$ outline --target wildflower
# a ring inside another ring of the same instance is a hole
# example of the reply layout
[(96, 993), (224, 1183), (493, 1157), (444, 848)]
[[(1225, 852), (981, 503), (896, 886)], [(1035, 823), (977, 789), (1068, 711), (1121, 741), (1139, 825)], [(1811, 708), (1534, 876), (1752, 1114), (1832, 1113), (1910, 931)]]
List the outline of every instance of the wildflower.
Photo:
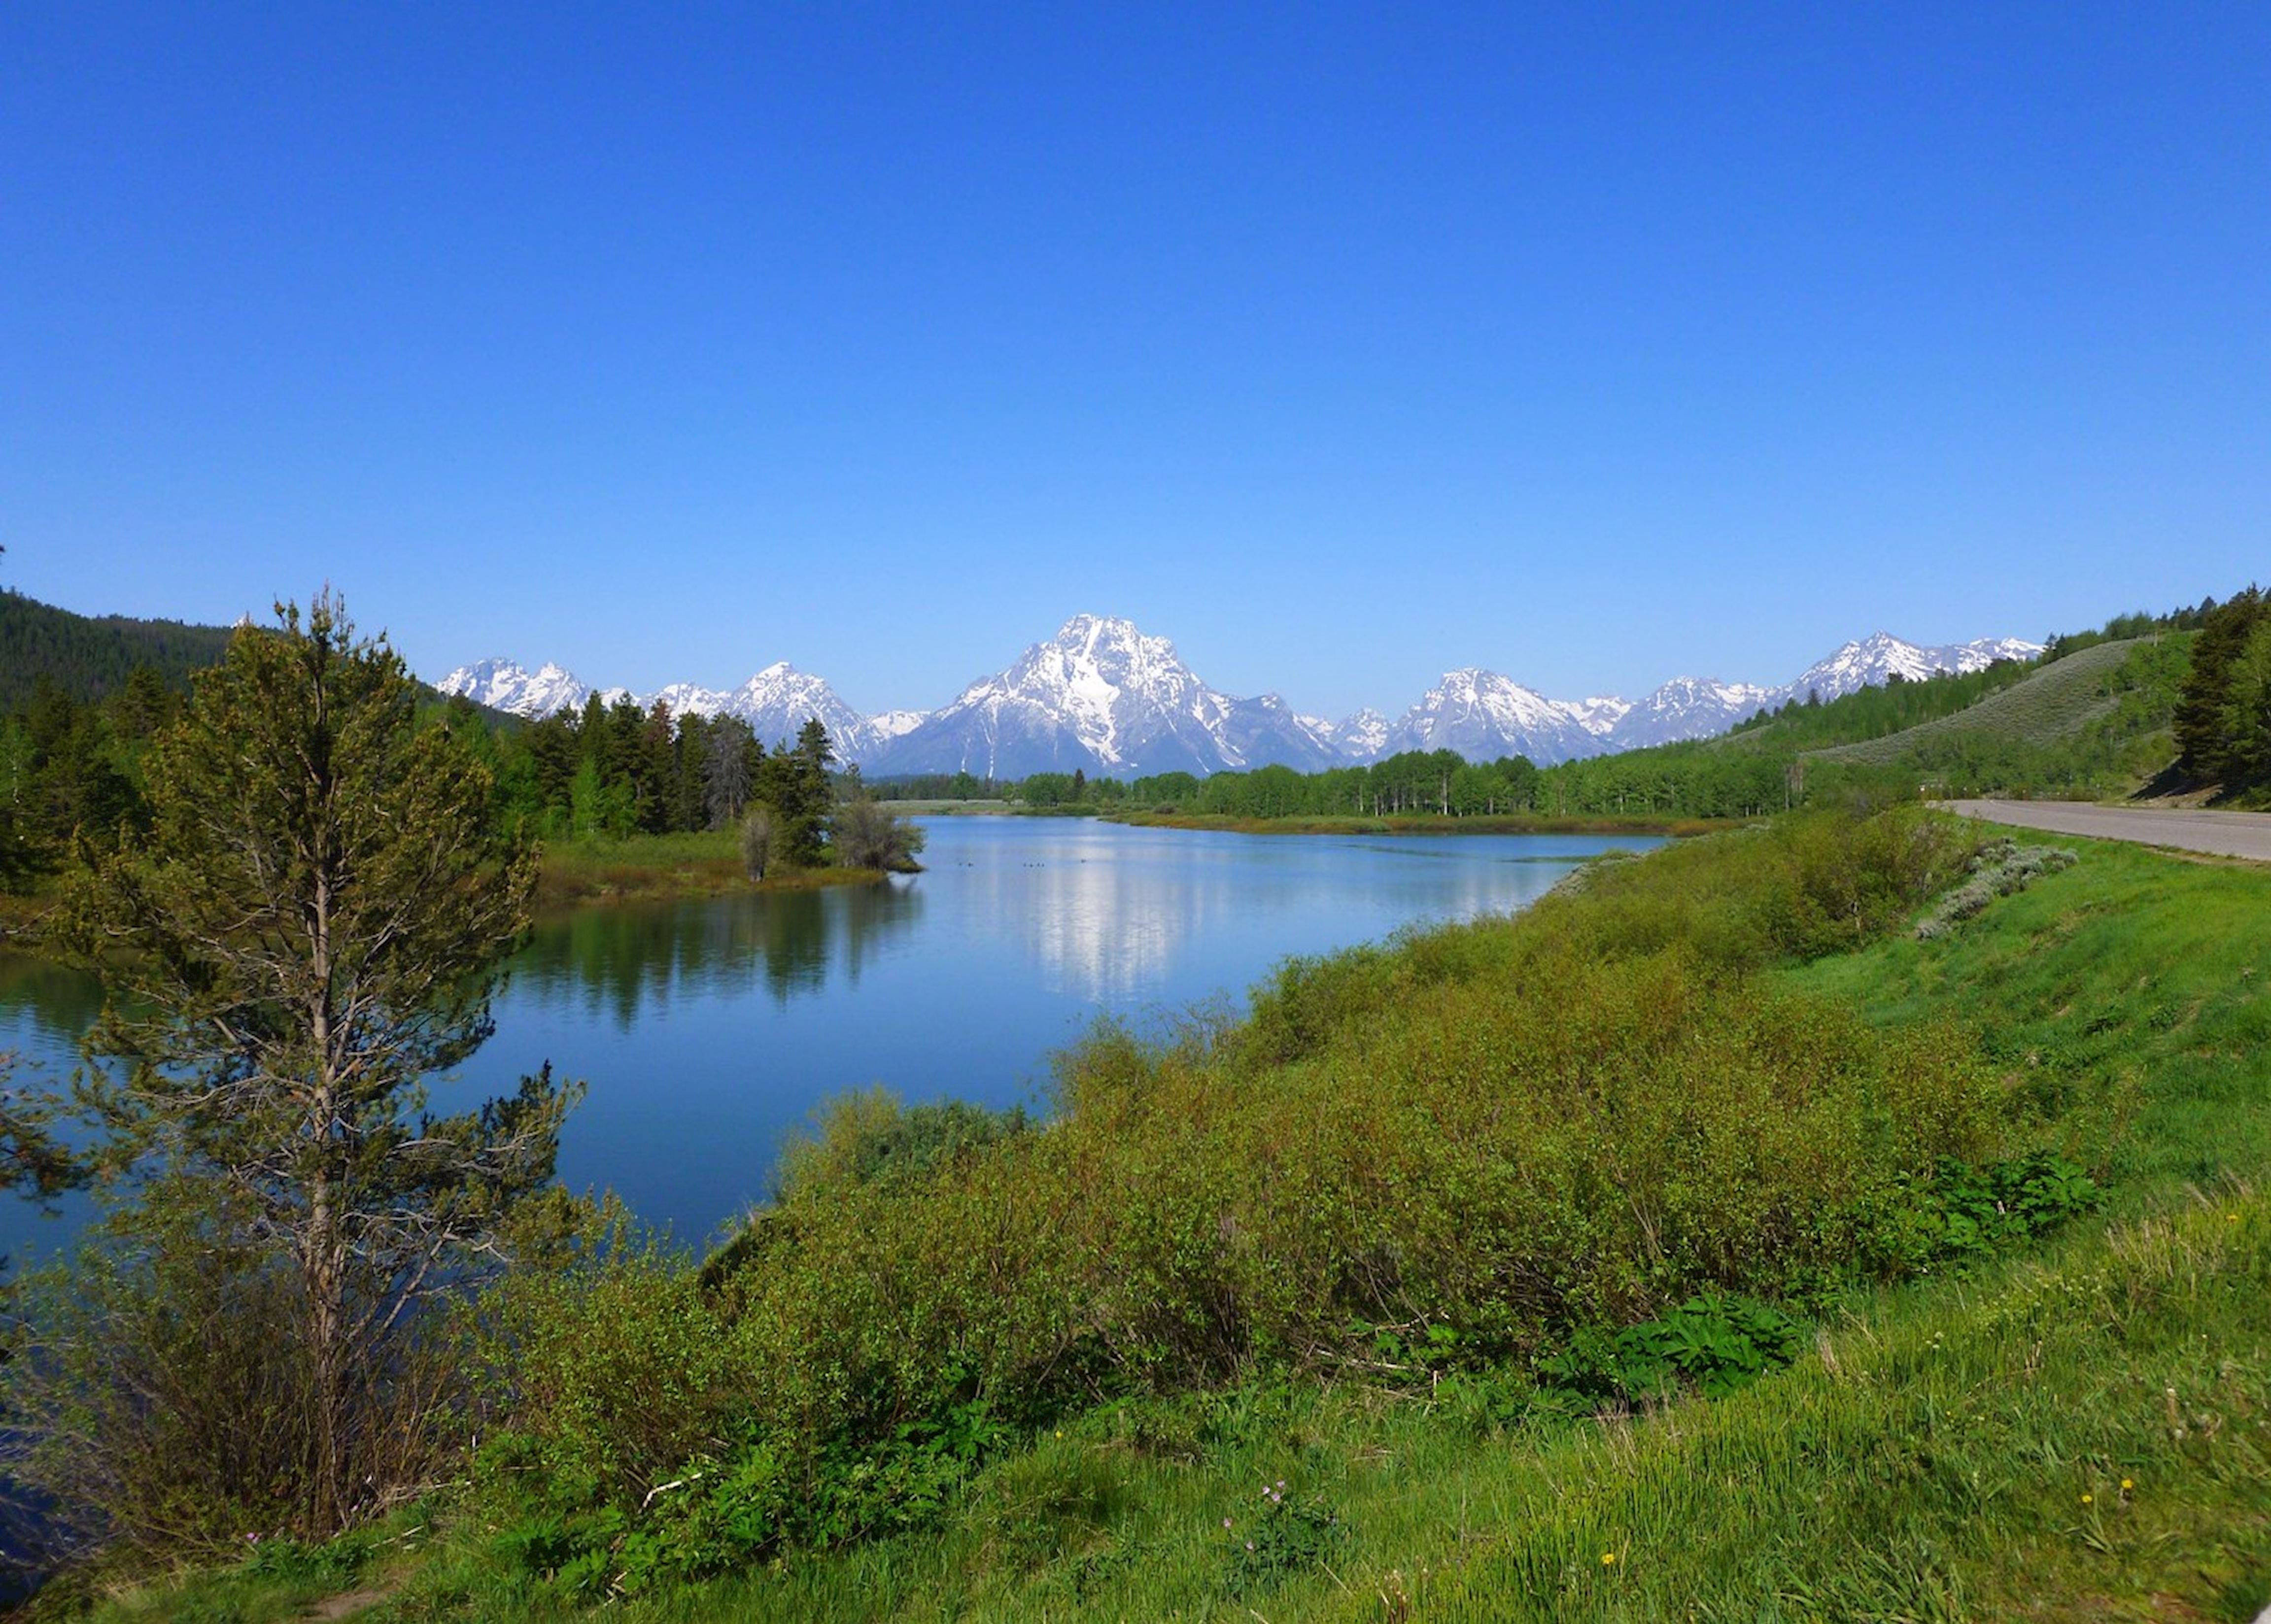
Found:
[(2088, 1493), (2083, 1493), (2081, 1497), (2081, 1504), (2088, 1505), (2093, 1502), (2093, 1495)]
[(2121, 1480), (2120, 1488), (2125, 1494), (2133, 1490), (2134, 1486), (2132, 1479), (2125, 1478)]
[(1055, 1430), (1054, 1435), (1056, 1439), (1061, 1440), (1064, 1435), (1063, 1430), (1060, 1428)]
[(1603, 1553), (1601, 1559), (1602, 1565), (1605, 1568), (1613, 1566), (1617, 1559), (1614, 1551)]
[(1225, 1530), (1231, 1529), (1232, 1525), (1232, 1519), (1226, 1516), (1223, 1521), (1223, 1525)]

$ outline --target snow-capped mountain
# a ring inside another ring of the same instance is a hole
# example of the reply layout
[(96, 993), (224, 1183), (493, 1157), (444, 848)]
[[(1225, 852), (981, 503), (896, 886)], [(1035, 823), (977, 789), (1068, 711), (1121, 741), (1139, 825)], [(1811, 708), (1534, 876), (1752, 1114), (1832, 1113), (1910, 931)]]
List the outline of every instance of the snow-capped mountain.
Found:
[(1868, 686), (1882, 685), (1896, 675), (1905, 680), (1920, 680), (1942, 672), (1967, 673), (1982, 670), (1999, 659), (2027, 659), (2043, 651), (2040, 645), (2013, 638), (1983, 639), (1962, 644), (1927, 647), (1912, 644), (1880, 631), (1858, 642), (1849, 642), (1786, 685), (1776, 693), (1774, 703), (1817, 693), (1823, 702)]
[(721, 711), (747, 722), (760, 740), (768, 745), (793, 738), (808, 720), (817, 716), (826, 729), (839, 760), (855, 762), (871, 754), (883, 738), (875, 725), (844, 701), (823, 679), (797, 671), (786, 662), (776, 662), (760, 671), (724, 698)]
[(1398, 720), (1385, 742), (1382, 753), (1450, 749), (1474, 761), (1520, 754), (1539, 764), (1601, 753), (1601, 738), (1587, 727), (1577, 705), (1547, 698), (1495, 672), (1471, 667), (1448, 673)]
[[(809, 716), (820, 717), (841, 760), (859, 764), (869, 776), (964, 770), (1008, 779), (1053, 769), (1126, 778), (1176, 769), (1201, 774), (1278, 764), (1305, 771), (1375, 760), (1403, 751), (1450, 749), (1478, 761), (1521, 753), (1539, 765), (1718, 734), (1761, 711), (1814, 694), (1825, 701), (1878, 683), (1980, 670), (1999, 659), (2033, 657), (2040, 645), (2009, 637), (1942, 646), (1917, 646), (1881, 632), (1845, 646), (1778, 687), (1677, 677), (1635, 702), (1611, 695), (1559, 701), (1493, 671), (1473, 667), (1450, 672), (1394, 723), (1368, 708), (1337, 723), (1299, 714), (1276, 694), (1235, 699), (1212, 689), (1183, 663), (1168, 639), (1146, 635), (1128, 621), (1083, 613), (1002, 671), (972, 683), (939, 711), (896, 709), (863, 718), (823, 679), (776, 662), (729, 692), (681, 682), (637, 699), (643, 708), (662, 701), (675, 713), (741, 716), (767, 745), (793, 737)], [(436, 686), (532, 718), (583, 704), (593, 690), (555, 664), (532, 672), (495, 658), (457, 669)]]
[(868, 724), (881, 738), (887, 740), (896, 738), (912, 730), (924, 721), (930, 713), (915, 710), (897, 709), (884, 712), (867, 719)]
[(1713, 679), (1680, 677), (1665, 682), (1637, 703), (1617, 702), (1620, 708), (1604, 735), (1610, 749), (1621, 751), (1723, 733), (1778, 699), (1778, 691), (1746, 684), (1728, 684)]
[(1076, 768), (1125, 777), (1175, 770), (1204, 773), (1277, 762), (1309, 769), (1332, 762), (1331, 746), (1276, 695), (1238, 701), (1213, 691), (1185, 665), (1168, 640), (1147, 635), (1125, 620), (1082, 613), (1067, 621), (1052, 639), (1032, 645), (1009, 669), (971, 683), (954, 701), (883, 745), (862, 768), (870, 775), (962, 771), (999, 777)]
[(1572, 703), (1571, 708), (1580, 723), (1590, 732), (1606, 737), (1634, 708), (1633, 703), (1616, 696), (1597, 696)]
[(456, 669), (435, 686), (443, 694), (463, 694), (477, 704), (532, 718), (540, 718), (564, 708), (581, 708), (592, 690), (555, 664), (547, 663), (533, 674), (510, 660), (488, 659)]
[(1381, 757), (1390, 730), (1390, 722), (1378, 711), (1366, 707), (1337, 723), (1313, 717), (1299, 717), (1304, 727), (1330, 747), (1339, 764), (1368, 763)]
[[(820, 717), (840, 760), (853, 761), (871, 753), (887, 738), (912, 726), (911, 713), (890, 713), (873, 720), (861, 716), (838, 696), (825, 680), (777, 661), (733, 690), (721, 691), (680, 681), (643, 696), (618, 687), (599, 692), (605, 704), (629, 697), (645, 710), (659, 701), (674, 715), (732, 716), (748, 723), (757, 738), (768, 745), (793, 738), (809, 717)], [(533, 675), (510, 660), (489, 659), (454, 670), (435, 686), (443, 693), (463, 693), (479, 702), (535, 720), (565, 708), (579, 708), (595, 691), (557, 665), (547, 664)]]

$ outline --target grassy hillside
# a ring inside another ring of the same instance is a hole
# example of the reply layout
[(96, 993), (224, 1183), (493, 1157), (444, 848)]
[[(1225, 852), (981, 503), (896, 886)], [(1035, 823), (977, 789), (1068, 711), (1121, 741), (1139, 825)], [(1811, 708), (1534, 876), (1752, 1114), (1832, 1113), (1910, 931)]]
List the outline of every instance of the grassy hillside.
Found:
[[(1095, 1385), (1096, 1363), (1053, 1408), (962, 1411), (960, 1430), (868, 1447), (872, 1472), (951, 1460), (896, 1522), (815, 1544), (756, 1542), (718, 1579), (655, 1578), (653, 1538), (732, 1546), (731, 1517), (774, 1503), (725, 1435), (593, 1524), (558, 1497), (559, 1444), (483, 1450), (460, 1481), (381, 1530), (316, 1552), (274, 1546), (236, 1569), (110, 1604), (103, 1618), (282, 1619), (314, 1598), (365, 1587), (372, 1619), (552, 1619), (600, 1606), (622, 1620), (769, 1619), (2251, 1618), (2271, 1593), (2271, 1022), (2260, 930), (2271, 875), (2078, 842), (2080, 861), (1930, 942), (1914, 938), (1902, 896), (1824, 890), (1885, 861), (1815, 832), (1727, 836), (1609, 867), (1521, 921), (1463, 927), (1292, 969), (1257, 997), (1255, 1020), (1162, 1052), (1108, 1042), (1076, 1057), (1065, 1126), (973, 1140), (884, 1178), (845, 1159), (869, 1138), (823, 1139), (790, 1180), (792, 1224), (738, 1264), (743, 1324), (771, 1271), (816, 1269), (864, 1306), (833, 1330), (919, 1359), (926, 1333), (905, 1312), (934, 1286), (883, 1264), (910, 1220), (927, 1231), (920, 1267), (967, 1280), (991, 1320), (1016, 1322), (1036, 1299), (1014, 1276), (1029, 1261), (1071, 1292), (1092, 1200), (1170, 1222), (1143, 1276), (1119, 1278), (1159, 1309), (1202, 1279), (1212, 1331), (1278, 1315), (1279, 1353), (1255, 1348), (1204, 1379)], [(656, 1260), (562, 1322), (615, 1374), (583, 1367), (582, 1404), (623, 1383), (640, 1402), (600, 1429), (621, 1447), (683, 1398), (686, 1376), (756, 1352), (743, 1331), (703, 1321)], [(1491, 1324), (1457, 1269), (1501, 1244), (1564, 1272), (1536, 1284), (1566, 1297), (1590, 1269), (1605, 1326), (1650, 1315), (1704, 1349), (1642, 1390), (1602, 1380), (1636, 1345), (1594, 1342), (1590, 1387), (1567, 1342)], [(1988, 1242), (2022, 1207), (1977, 1201), (1943, 1159), (1909, 1174), (1885, 1128), (1980, 1106), (1970, 1155), (2049, 1154), (2104, 1180), (2108, 1205), (2029, 1244)], [(1354, 1221), (1342, 1267), (1398, 1273), (1410, 1316), (1336, 1330), (1353, 1281), (1307, 1283), (1302, 1252)], [(1813, 1322), (1796, 1342), (1730, 1313), (1681, 1318), (1681, 1294), (1739, 1277)], [(1737, 1391), (1692, 1371), (1770, 1343), (1794, 1359)], [(1060, 1188), (1038, 1175), (1080, 1146), (1084, 1100), (1113, 1148)], [(793, 1355), (776, 1316), (762, 1346), (811, 1377), (837, 1358), (820, 1345)], [(1565, 1193), (1494, 1241), (1508, 1190)], [(1576, 992), (1550, 939), (1604, 967)], [(626, 1319), (676, 1304), (657, 1339), (626, 1338)], [(955, 1346), (976, 1360), (1001, 1327), (969, 1320)], [(1782, 1235), (1768, 1254), (1710, 1250), (1757, 1234)], [(1870, 1255), (1860, 1273), (1787, 1268)], [(1345, 1203), (1374, 1188), (1383, 1228)]]
[(2099, 644), (2032, 671), (2023, 681), (1992, 693), (1967, 708), (1890, 735), (1808, 753), (1808, 761), (1905, 767), (1930, 773), (1950, 764), (1977, 771), (2000, 763), (2014, 778), (2065, 776), (2070, 782), (2133, 783), (2159, 771), (2175, 756), (2171, 721), (2193, 633)]

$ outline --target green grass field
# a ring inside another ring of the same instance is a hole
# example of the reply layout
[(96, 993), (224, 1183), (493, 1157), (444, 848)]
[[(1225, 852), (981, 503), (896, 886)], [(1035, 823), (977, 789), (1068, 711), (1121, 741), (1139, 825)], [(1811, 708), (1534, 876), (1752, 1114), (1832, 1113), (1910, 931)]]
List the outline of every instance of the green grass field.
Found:
[[(1575, 1414), (1542, 1413), (1486, 1368), (1418, 1382), (1392, 1358), (1110, 1401), (1062, 1415), (958, 1483), (925, 1526), (832, 1549), (790, 1549), (722, 1579), (607, 1599), (607, 1575), (578, 1595), (548, 1576), (539, 1531), (509, 1523), (469, 1480), (332, 1549), (272, 1548), (242, 1566), (108, 1598), (99, 1619), (257, 1621), (297, 1617), (324, 1597), (358, 1593), (368, 1620), (1254, 1620), (2252, 1619), (2271, 1598), (2271, 873), (2076, 842), (2081, 860), (1928, 943), (1901, 931), (1862, 949), (1763, 972), (1780, 990), (1842, 1004), (1884, 1029), (1953, 1028), (1985, 1069), (2005, 1112), (2104, 1180), (2108, 1203), (2030, 1250), (1818, 1299), (1812, 1340), (1793, 1364), (1732, 1394)], [(1442, 964), (1486, 965), (1511, 935), (1488, 925), (1441, 933), (1357, 963), (1402, 1002), (1421, 1001)], [(1707, 870), (1678, 858), (1618, 864), (1605, 908)], [(1438, 1030), (1411, 1016), (1413, 1042)]]

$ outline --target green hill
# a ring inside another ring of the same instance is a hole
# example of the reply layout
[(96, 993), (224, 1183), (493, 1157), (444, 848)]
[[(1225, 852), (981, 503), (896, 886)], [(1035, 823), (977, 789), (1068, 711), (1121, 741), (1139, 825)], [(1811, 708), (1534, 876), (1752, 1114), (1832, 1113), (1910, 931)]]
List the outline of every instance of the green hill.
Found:
[(137, 666), (152, 668), (170, 688), (186, 691), (191, 671), (219, 662), (231, 634), (230, 628), (115, 616), (87, 617), (9, 591), (0, 594), (0, 712), (19, 710), (28, 703), (43, 676), (78, 702), (92, 702), (118, 693)]
[(1805, 752), (1800, 758), (1810, 769), (1896, 775), (1911, 781), (1944, 780), (1951, 789), (2081, 795), (2123, 794), (2166, 768), (2176, 754), (2172, 722), (2196, 634), (2188, 632), (2098, 644), (2033, 671), (2023, 680), (1991, 693), (1964, 709), (1888, 735)]
[(1934, 741), (1974, 736), (2044, 747), (2080, 738), (2093, 725), (2115, 715), (2125, 693), (2160, 689), (2158, 639), (2137, 639), (2096, 645), (2059, 662), (2038, 668), (2014, 686), (1992, 692), (1966, 708), (1883, 737), (1839, 745), (1807, 753), (1811, 759), (1885, 764), (1910, 758)]

